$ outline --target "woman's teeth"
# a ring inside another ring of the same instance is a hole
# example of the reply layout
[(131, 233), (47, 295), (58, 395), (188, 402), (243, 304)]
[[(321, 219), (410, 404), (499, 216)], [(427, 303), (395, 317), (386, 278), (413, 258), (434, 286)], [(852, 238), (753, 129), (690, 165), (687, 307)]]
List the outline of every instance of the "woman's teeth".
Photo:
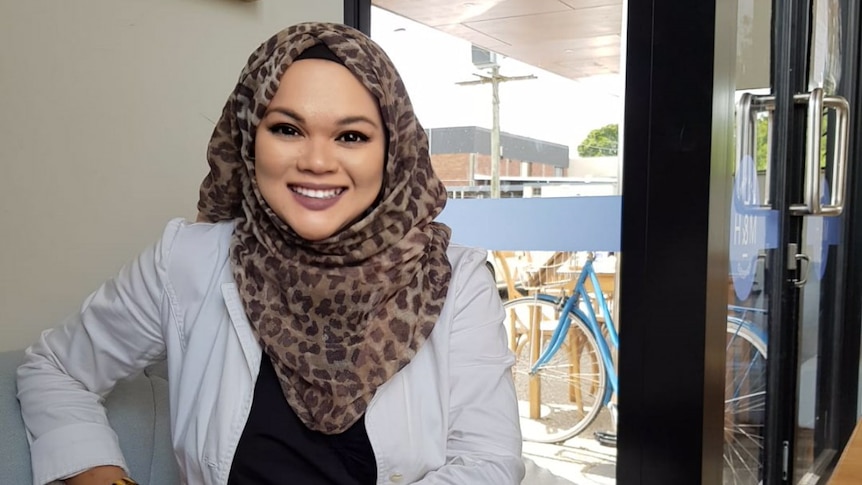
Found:
[(312, 189), (295, 186), (290, 189), (300, 195), (311, 198), (320, 199), (327, 199), (336, 197), (342, 193), (344, 189), (343, 188), (329, 189), (324, 190), (316, 189)]

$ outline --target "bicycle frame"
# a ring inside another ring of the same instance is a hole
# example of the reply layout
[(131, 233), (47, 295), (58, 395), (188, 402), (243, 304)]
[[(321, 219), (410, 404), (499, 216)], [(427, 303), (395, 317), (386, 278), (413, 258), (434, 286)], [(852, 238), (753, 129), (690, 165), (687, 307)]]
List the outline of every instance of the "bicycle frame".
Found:
[(616, 370), (608, 342), (603, 333), (590, 297), (585, 286), (586, 278), (590, 278), (601, 313), (604, 318), (609, 340), (614, 349), (619, 348), (619, 337), (593, 265), (594, 255), (590, 254), (579, 276), (572, 295), (562, 301), (550, 295), (538, 294), (534, 298), (558, 304), (563, 301), (559, 320), (551, 337), (550, 343), (530, 370), (532, 376), (555, 355), (561, 346), (568, 332), (571, 322), (569, 314), (573, 314), (580, 318), (588, 327), (595, 337), (607, 373), (609, 384), (609, 390), (603, 398), (602, 405), (606, 404), (618, 389), (618, 384)]
[[(545, 294), (536, 294), (534, 298), (557, 304), (563, 303), (560, 309), (560, 318), (552, 334), (550, 343), (530, 370), (530, 375), (535, 375), (543, 365), (547, 364), (563, 344), (571, 324), (569, 314), (574, 314), (586, 324), (596, 340), (608, 377), (609, 384), (608, 393), (603, 399), (603, 405), (609, 401), (613, 393), (618, 392), (618, 378), (612, 356), (611, 345), (615, 349), (619, 349), (619, 337), (606, 300), (600, 286), (597, 274), (593, 266), (594, 256), (590, 254), (578, 278), (572, 295), (563, 299)], [(766, 310), (732, 305), (728, 305), (728, 310), (741, 316), (735, 317), (728, 316), (728, 321), (736, 322), (742, 328), (747, 328), (766, 343), (766, 334), (746, 319), (748, 313), (766, 313)], [(604, 319), (608, 334), (608, 339), (603, 333), (590, 297), (585, 286), (587, 277), (591, 281), (600, 312)]]

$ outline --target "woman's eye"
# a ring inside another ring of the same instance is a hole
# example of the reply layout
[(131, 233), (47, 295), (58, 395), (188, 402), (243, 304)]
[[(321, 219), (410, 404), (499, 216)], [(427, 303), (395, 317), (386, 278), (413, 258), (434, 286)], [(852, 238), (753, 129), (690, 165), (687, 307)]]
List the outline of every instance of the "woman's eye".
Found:
[(357, 132), (349, 132), (341, 135), (337, 140), (349, 143), (353, 143), (364, 142), (368, 140), (367, 136)]
[(291, 125), (283, 124), (277, 124), (270, 127), (270, 131), (276, 135), (291, 136), (295, 136), (299, 134), (298, 130)]

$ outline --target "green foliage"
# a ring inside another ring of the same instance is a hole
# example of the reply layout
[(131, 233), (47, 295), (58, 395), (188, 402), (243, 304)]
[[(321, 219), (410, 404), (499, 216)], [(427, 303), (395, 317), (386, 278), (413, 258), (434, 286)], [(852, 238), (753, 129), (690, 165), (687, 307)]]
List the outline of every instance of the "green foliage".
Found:
[(766, 117), (757, 118), (756, 125), (756, 170), (759, 172), (765, 171), (767, 163), (768, 139), (768, 121)]
[(577, 148), (579, 156), (586, 157), (617, 156), (618, 152), (618, 124), (608, 124), (608, 125), (592, 130)]
[[(768, 121), (766, 117), (759, 117), (756, 122), (756, 167), (758, 172), (766, 171), (768, 144)], [(828, 118), (825, 114), (822, 119), (821, 130), (820, 163), (821, 168), (825, 168), (826, 165)]]

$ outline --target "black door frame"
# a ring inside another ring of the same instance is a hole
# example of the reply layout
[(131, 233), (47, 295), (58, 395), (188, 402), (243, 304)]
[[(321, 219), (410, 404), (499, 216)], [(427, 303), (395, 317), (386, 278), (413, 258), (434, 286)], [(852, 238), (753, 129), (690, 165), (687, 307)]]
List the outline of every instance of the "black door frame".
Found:
[[(862, 160), (862, 94), (860, 90), (862, 43), (862, 8), (857, 0), (840, 0), (840, 8), (844, 13), (841, 26), (842, 38), (842, 80), (838, 87), (838, 93), (847, 99), (850, 109), (850, 142), (849, 153), (847, 205), (845, 209), (842, 239), (837, 247), (830, 247), (828, 259), (835, 262), (828, 266), (825, 280), (830, 285), (822, 295), (822, 311), (818, 353), (819, 359), (817, 381), (827, 383), (819, 388), (817, 419), (827, 424), (815, 434), (815, 454), (829, 449), (840, 453), (855, 428), (859, 413), (858, 406), (859, 374), (862, 302), (858, 295), (862, 295), (862, 251), (852, 249), (862, 247), (862, 170), (855, 161)], [(833, 459), (819, 483), (824, 484), (836, 464)]]
[(344, 0), (343, 4), (344, 18), (344, 24), (355, 28), (370, 36), (371, 4), (371, 0)]
[(827, 440), (840, 451), (847, 442), (856, 424), (859, 411), (858, 404), (860, 349), (862, 338), (862, 326), (860, 322), (862, 311), (862, 250), (853, 251), (852, 248), (862, 248), (862, 167), (858, 166), (862, 158), (862, 76), (862, 5), (856, 0), (841, 0), (841, 8), (848, 13), (842, 26), (843, 32), (855, 32), (855, 36), (846, 36), (843, 45), (845, 49), (844, 69), (855, 74), (855, 80), (850, 82), (843, 94), (849, 103), (851, 112), (849, 157), (852, 162), (848, 166), (847, 184), (853, 189), (847, 193), (848, 208), (841, 245), (836, 260), (837, 266), (847, 268), (844, 278), (836, 292), (836, 303), (845, 309), (839, 320), (840, 324), (831, 337), (823, 340), (833, 342), (833, 348), (841, 349), (832, 356), (832, 375), (836, 376), (832, 383), (831, 395), (836, 397), (832, 402), (830, 430), (834, 430)]
[(733, 0), (657, 0), (649, 2), (628, 2), (627, 20), (625, 113), (623, 139), (623, 188), (619, 374), (620, 378), (617, 483), (623, 485), (722, 484), (724, 360), (728, 282), (729, 219), (736, 53), (737, 2)]
[[(857, 210), (862, 202), (862, 171), (853, 169), (855, 160), (862, 160), (862, 147), (859, 142), (862, 125), (856, 115), (860, 113), (859, 82), (860, 9), (858, 2), (841, 0), (842, 20), (842, 74), (837, 93), (846, 98), (850, 105), (851, 121), (847, 202), (844, 214), (844, 232), (840, 246), (830, 248), (829, 264), (821, 294), (819, 327), (816, 414), (818, 424), (814, 437), (815, 471), (822, 474), (818, 483), (825, 483), (853, 429), (858, 415), (857, 402), (859, 383), (860, 313), (859, 295), (862, 290), (862, 252), (852, 249), (861, 247), (862, 231)], [(810, 38), (813, 20), (810, 0), (773, 1), (773, 48), (771, 80), (776, 99), (774, 130), (774, 159), (771, 186), (776, 188), (773, 201), (780, 214), (779, 229), (780, 241), (801, 243), (803, 218), (789, 215), (789, 204), (802, 200), (804, 154), (805, 106), (794, 104), (793, 94), (809, 92)], [(787, 270), (785, 262), (789, 256), (787, 246), (779, 245), (770, 255), (767, 265), (772, 269), (766, 290), (771, 296), (769, 308), (769, 371), (765, 461), (766, 485), (794, 484), (798, 408), (795, 398), (786, 397), (798, 395), (799, 307), (800, 291), (790, 282), (795, 275)]]
[(787, 270), (788, 242), (795, 242), (801, 247), (802, 218), (789, 215), (789, 200), (800, 201), (802, 196), (805, 138), (791, 135), (805, 132), (805, 108), (794, 103), (794, 94), (808, 92), (808, 43), (811, 15), (808, 5), (810, 0), (772, 1), (771, 85), (775, 98), (773, 158), (770, 183), (773, 188), (773, 208), (779, 212), (778, 225), (779, 245), (767, 253), (765, 292), (770, 296), (768, 306), (769, 367), (767, 385), (764, 466), (765, 485), (775, 485), (792, 482), (795, 445), (796, 399), (786, 398), (797, 395), (796, 371), (798, 356), (799, 301), (800, 293), (791, 282), (797, 275)]

